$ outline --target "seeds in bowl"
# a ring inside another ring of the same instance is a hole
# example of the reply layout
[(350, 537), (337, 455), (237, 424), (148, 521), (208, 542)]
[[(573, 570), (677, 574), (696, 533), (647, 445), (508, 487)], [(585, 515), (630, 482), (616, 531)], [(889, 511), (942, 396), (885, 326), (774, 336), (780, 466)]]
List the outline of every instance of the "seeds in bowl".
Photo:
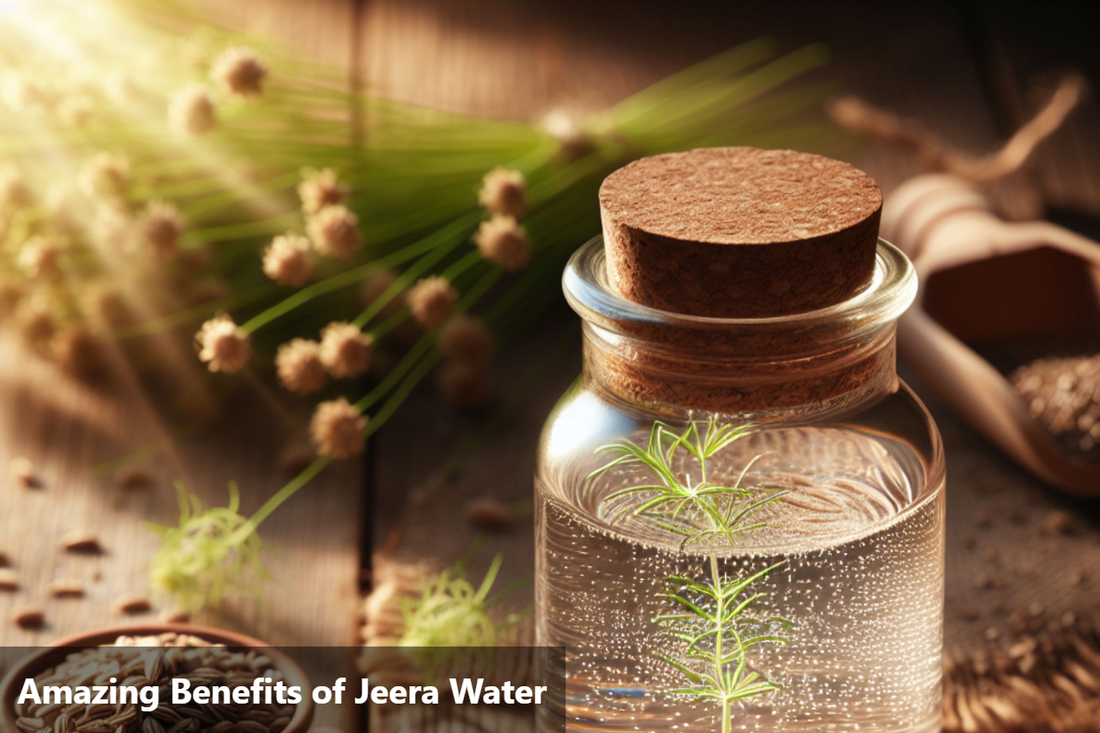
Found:
[(285, 681), (282, 674), (260, 650), (237, 651), (192, 635), (167, 632), (153, 636), (119, 636), (113, 645), (89, 648), (69, 654), (62, 663), (34, 677), (36, 691), (51, 688), (86, 689), (90, 686), (104, 686), (110, 703), (85, 702), (73, 692), (16, 704), (17, 726), (22, 733), (280, 733), (293, 717), (297, 706), (249, 696), (249, 703), (205, 703), (172, 704), (172, 688), (176, 680), (186, 680), (190, 686), (230, 688), (228, 699), (237, 699), (232, 690), (252, 687), (261, 678), (265, 687)]

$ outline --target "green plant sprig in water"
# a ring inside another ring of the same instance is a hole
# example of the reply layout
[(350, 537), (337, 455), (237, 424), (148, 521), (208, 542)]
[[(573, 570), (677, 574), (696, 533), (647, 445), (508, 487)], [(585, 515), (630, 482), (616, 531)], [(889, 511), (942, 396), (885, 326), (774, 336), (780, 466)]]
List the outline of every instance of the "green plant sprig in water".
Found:
[(731, 706), (735, 703), (782, 689), (779, 685), (759, 672), (748, 669), (748, 659), (753, 648), (764, 643), (785, 644), (788, 639), (780, 634), (792, 625), (780, 617), (761, 617), (752, 613), (752, 606), (763, 594), (750, 592), (751, 586), (784, 563), (776, 563), (746, 578), (725, 578), (719, 572), (717, 558), (712, 556), (710, 560), (711, 579), (701, 582), (684, 576), (673, 576), (668, 579), (672, 590), (663, 596), (679, 610), (658, 616), (655, 621), (662, 626), (666, 635), (684, 645), (676, 656), (657, 652), (655, 656), (683, 675), (690, 685), (668, 691), (698, 700), (709, 699), (720, 704), (723, 733), (729, 733), (731, 726)]
[[(711, 482), (708, 463), (719, 453), (752, 432), (752, 426), (719, 425), (713, 418), (703, 429), (695, 420), (679, 434), (662, 421), (653, 423), (645, 448), (627, 439), (597, 449), (596, 453), (610, 453), (616, 457), (588, 477), (591, 481), (617, 467), (641, 466), (649, 469), (655, 480), (618, 490), (605, 497), (605, 502), (623, 502), (612, 514), (612, 521), (629, 513), (684, 538), (681, 545), (722, 537), (733, 547), (736, 537), (768, 525), (752, 518), (762, 507), (781, 498), (786, 492), (779, 489), (750, 487), (745, 484), (745, 476), (761, 455), (757, 455), (746, 463), (731, 486)], [(713, 700), (719, 704), (723, 733), (731, 731), (731, 708), (736, 703), (779, 690), (779, 685), (761, 672), (749, 669), (749, 658), (753, 648), (766, 643), (784, 644), (788, 640), (779, 633), (791, 627), (790, 622), (780, 617), (762, 617), (752, 612), (752, 605), (763, 596), (749, 589), (783, 563), (777, 563), (744, 578), (721, 576), (716, 555), (709, 556), (710, 577), (702, 581), (678, 575), (667, 578), (671, 590), (659, 596), (675, 608), (672, 612), (661, 614), (654, 619), (669, 640), (683, 645), (675, 651), (655, 651), (654, 656), (682, 675), (689, 685), (667, 691), (696, 700)], [(692, 458), (699, 473), (688, 470)]]
[[(652, 472), (656, 482), (627, 487), (611, 493), (605, 498), (605, 502), (622, 502), (612, 515), (612, 522), (629, 513), (648, 519), (662, 529), (683, 536), (683, 545), (716, 538), (733, 541), (736, 535), (764, 527), (767, 523), (751, 521), (756, 512), (785, 495), (785, 490), (744, 486), (744, 477), (761, 456), (756, 456), (745, 465), (732, 486), (709, 481), (708, 462), (721, 451), (752, 432), (752, 426), (719, 425), (712, 419), (704, 429), (694, 420), (684, 432), (678, 433), (664, 422), (654, 422), (645, 448), (629, 440), (601, 447), (596, 452), (617, 455), (613, 460), (589, 475), (590, 481), (616, 467), (644, 466)], [(697, 478), (686, 470), (678, 470), (677, 466), (684, 453), (689, 454), (698, 466)]]

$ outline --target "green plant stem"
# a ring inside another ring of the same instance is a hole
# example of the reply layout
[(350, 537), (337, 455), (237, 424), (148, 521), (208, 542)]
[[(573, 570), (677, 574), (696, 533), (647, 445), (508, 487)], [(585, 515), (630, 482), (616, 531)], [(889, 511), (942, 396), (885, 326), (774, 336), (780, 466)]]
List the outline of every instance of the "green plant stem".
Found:
[[(724, 675), (723, 662), (723, 643), (724, 621), (723, 615), (725, 603), (724, 590), (719, 572), (717, 555), (710, 555), (710, 566), (712, 578), (717, 597), (716, 610), (716, 626), (717, 630), (715, 642), (714, 667), (715, 679), (721, 681)], [(730, 733), (731, 725), (731, 701), (724, 691), (721, 701), (722, 733)]]

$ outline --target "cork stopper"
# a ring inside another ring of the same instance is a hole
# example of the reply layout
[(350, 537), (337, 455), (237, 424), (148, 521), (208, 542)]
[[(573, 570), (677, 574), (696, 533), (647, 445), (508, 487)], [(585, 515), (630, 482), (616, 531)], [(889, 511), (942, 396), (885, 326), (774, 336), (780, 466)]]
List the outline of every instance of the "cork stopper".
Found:
[(811, 154), (786, 150), (764, 150), (744, 147), (703, 149), (644, 158), (619, 169), (605, 180), (599, 191), (609, 286), (620, 295), (639, 304), (686, 315), (732, 318), (749, 318), (789, 315), (834, 305), (852, 297), (870, 284), (874, 269), (882, 196), (874, 179), (846, 163)]

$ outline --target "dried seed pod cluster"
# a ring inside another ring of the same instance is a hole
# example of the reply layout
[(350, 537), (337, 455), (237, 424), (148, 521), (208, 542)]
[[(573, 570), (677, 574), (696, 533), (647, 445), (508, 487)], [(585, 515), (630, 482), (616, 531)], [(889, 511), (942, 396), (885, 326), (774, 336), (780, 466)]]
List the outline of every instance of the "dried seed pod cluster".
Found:
[(489, 219), (481, 223), (473, 241), (485, 259), (510, 271), (516, 271), (528, 267), (531, 257), (531, 249), (526, 231), (518, 222), (527, 212), (526, 189), (525, 179), (521, 171), (497, 167), (485, 175), (479, 195), (479, 204), (492, 215)]
[(432, 330), (440, 327), (451, 315), (460, 296), (446, 278), (439, 276), (431, 276), (420, 280), (408, 291), (406, 299), (410, 310), (417, 322), (427, 329)]
[(311, 437), (319, 455), (334, 458), (346, 458), (357, 455), (363, 451), (365, 443), (364, 432), (368, 423), (368, 417), (360, 413), (359, 409), (342, 397), (335, 400), (323, 402), (316, 408), (310, 426)]
[(110, 646), (90, 648), (71, 654), (59, 665), (35, 677), (37, 686), (108, 685), (115, 679), (121, 686), (143, 688), (154, 685), (160, 688), (160, 705), (150, 713), (142, 712), (140, 704), (121, 703), (99, 705), (27, 704), (16, 706), (17, 727), (23, 733), (279, 733), (289, 724), (295, 713), (295, 706), (272, 703), (244, 704), (204, 704), (170, 705), (172, 679), (185, 678), (193, 685), (224, 685), (232, 688), (252, 686), (254, 679), (268, 677), (272, 683), (285, 679), (262, 650), (234, 651), (192, 635), (167, 632), (155, 636), (139, 637), (121, 636)]
[(187, 87), (176, 94), (169, 104), (168, 114), (170, 126), (178, 132), (191, 136), (197, 136), (205, 134), (215, 127), (217, 120), (217, 113), (215, 103), (205, 87), (196, 84)]

